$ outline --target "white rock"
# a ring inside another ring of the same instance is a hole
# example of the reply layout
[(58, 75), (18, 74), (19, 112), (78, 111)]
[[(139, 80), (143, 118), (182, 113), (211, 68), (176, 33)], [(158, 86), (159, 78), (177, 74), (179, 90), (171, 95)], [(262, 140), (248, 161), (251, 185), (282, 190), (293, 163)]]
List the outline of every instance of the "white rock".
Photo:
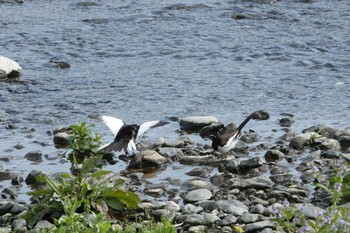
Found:
[(16, 62), (6, 57), (2, 56), (0, 56), (0, 78), (4, 78), (8, 76), (10, 74), (17, 76), (18, 76), (23, 73), (23, 70), (21, 66)]

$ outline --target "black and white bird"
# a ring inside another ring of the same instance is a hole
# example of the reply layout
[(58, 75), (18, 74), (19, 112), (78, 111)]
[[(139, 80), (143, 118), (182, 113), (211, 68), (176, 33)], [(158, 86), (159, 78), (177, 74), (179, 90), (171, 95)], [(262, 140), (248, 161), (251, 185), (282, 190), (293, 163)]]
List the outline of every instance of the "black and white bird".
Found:
[(106, 152), (118, 151), (117, 152), (124, 150), (127, 155), (136, 153), (137, 149), (136, 147), (136, 143), (139, 142), (143, 134), (150, 129), (162, 126), (170, 123), (166, 121), (152, 121), (146, 122), (140, 125), (136, 124), (132, 124), (128, 125), (124, 123), (121, 119), (109, 116), (99, 116), (98, 118), (103, 122), (104, 122), (114, 135), (114, 140), (110, 143), (99, 148)]
[(233, 149), (236, 145), (240, 136), (241, 131), (246, 124), (252, 119), (255, 113), (255, 112), (251, 114), (237, 127), (237, 128), (233, 130), (226, 127), (222, 132), (218, 132), (214, 135), (212, 137), (212, 145), (213, 149), (222, 153), (226, 153)]

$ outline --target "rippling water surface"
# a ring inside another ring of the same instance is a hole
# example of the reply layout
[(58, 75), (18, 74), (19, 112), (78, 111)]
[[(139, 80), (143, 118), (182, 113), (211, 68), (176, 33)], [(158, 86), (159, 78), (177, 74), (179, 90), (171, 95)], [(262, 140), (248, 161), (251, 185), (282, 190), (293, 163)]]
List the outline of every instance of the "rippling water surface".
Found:
[[(278, 122), (281, 113), (290, 113), (296, 116), (293, 128), (296, 132), (321, 122), (341, 129), (349, 125), (350, 93), (350, 39), (349, 35), (350, 21), (350, 2), (346, 0), (329, 1), (325, 0), (309, 1), (283, 0), (268, 4), (257, 1), (111, 1), (27, 1), (22, 4), (0, 4), (0, 54), (18, 62), (26, 70), (19, 84), (0, 83), (0, 117), (3, 122), (0, 126), (0, 156), (11, 156), (11, 161), (3, 165), (5, 169), (16, 170), (25, 176), (32, 169), (62, 171), (68, 164), (50, 166), (50, 159), (36, 165), (22, 159), (26, 152), (37, 149), (49, 154), (56, 151), (52, 144), (52, 136), (45, 133), (58, 127), (85, 121), (96, 124), (95, 130), (101, 133), (106, 141), (111, 140), (111, 134), (105, 126), (88, 118), (89, 114), (103, 114), (116, 116), (132, 123), (175, 116), (180, 117), (191, 115), (214, 115), (224, 122), (240, 122), (248, 113), (263, 108), (271, 114), (271, 120), (262, 122), (252, 121), (249, 126), (267, 138), (276, 134), (272, 129), (280, 129)], [(171, 139), (176, 138), (177, 123), (149, 132), (149, 138), (154, 141), (160, 136)], [(70, 69), (56, 69), (54, 61), (64, 61), (70, 64)], [(6, 130), (7, 123), (14, 123), (18, 129)], [(24, 145), (23, 150), (13, 149), (16, 144)], [(123, 168), (124, 164), (120, 164), (111, 169)]]

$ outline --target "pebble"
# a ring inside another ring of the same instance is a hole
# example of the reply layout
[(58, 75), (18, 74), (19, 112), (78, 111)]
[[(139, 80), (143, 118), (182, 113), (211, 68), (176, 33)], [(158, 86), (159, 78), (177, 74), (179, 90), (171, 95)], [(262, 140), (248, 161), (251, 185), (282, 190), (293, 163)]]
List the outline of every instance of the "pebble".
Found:
[(220, 219), (216, 214), (208, 213), (204, 213), (200, 214), (191, 214), (186, 217), (186, 223), (193, 226), (194, 225), (210, 225), (218, 221), (220, 221)]
[(187, 202), (195, 202), (199, 201), (208, 200), (212, 197), (213, 194), (207, 189), (196, 189), (191, 191), (185, 196), (184, 201)]
[(220, 226), (226, 226), (231, 225), (237, 222), (237, 217), (233, 216), (235, 215), (229, 214), (221, 220), (218, 224)]
[(196, 178), (197, 179), (193, 179), (185, 181), (181, 186), (181, 189), (189, 191), (199, 189), (207, 189), (211, 190), (213, 187), (213, 185), (209, 182), (205, 180), (201, 180)]
[(38, 150), (34, 150), (36, 151), (31, 151), (25, 154), (25, 156), (24, 156), (27, 160), (32, 161), (41, 161), (42, 159), (42, 152)]
[(228, 181), (228, 185), (232, 188), (237, 188), (241, 190), (250, 188), (259, 189), (263, 189), (272, 188), (274, 184), (274, 182), (270, 179), (266, 177), (254, 177), (249, 179), (233, 178)]
[(246, 212), (244, 213), (239, 217), (239, 221), (243, 223), (247, 223), (246, 224), (248, 223), (257, 222), (259, 218), (259, 215), (251, 213)]
[(257, 222), (247, 224), (245, 229), (247, 233), (248, 232), (251, 232), (264, 229), (265, 228), (271, 228), (269, 227), (273, 228), (275, 227), (275, 223), (271, 221), (267, 220), (263, 221)]
[(276, 150), (268, 150), (265, 154), (264, 156), (266, 161), (269, 162), (274, 162), (280, 160), (281, 160), (285, 157), (284, 153), (280, 152), (282, 151)]

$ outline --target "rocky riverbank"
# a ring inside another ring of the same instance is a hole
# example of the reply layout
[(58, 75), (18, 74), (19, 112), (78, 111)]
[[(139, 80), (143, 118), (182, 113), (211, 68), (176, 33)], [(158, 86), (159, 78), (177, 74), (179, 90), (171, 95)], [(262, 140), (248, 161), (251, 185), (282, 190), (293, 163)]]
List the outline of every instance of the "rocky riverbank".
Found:
[[(306, 129), (299, 133), (293, 132), (287, 128), (294, 122), (292, 115), (281, 118), (280, 124), (286, 133), (281, 137), (268, 139), (274, 143), (265, 144), (260, 142), (261, 138), (258, 132), (250, 131), (244, 133), (234, 151), (228, 155), (223, 156), (214, 150), (207, 144), (198, 143), (190, 139), (189, 135), (196, 134), (203, 136), (214, 128), (219, 128), (223, 125), (213, 117), (197, 117), (185, 118), (180, 120), (179, 138), (171, 141), (161, 138), (154, 144), (146, 141), (139, 145), (140, 153), (131, 160), (119, 161), (124, 157), (114, 158), (118, 164), (125, 163), (125, 170), (120, 173), (126, 178), (128, 186), (141, 197), (142, 202), (140, 206), (148, 210), (153, 217), (158, 220), (164, 216), (172, 220), (178, 227), (179, 232), (197, 232), (201, 230), (212, 232), (234, 232), (234, 226), (239, 226), (246, 232), (275, 232), (276, 226), (271, 219), (275, 216), (274, 211), (282, 207), (286, 200), (290, 203), (298, 203), (306, 208), (308, 217), (315, 217), (320, 210), (329, 204), (327, 197), (324, 192), (315, 189), (313, 185), (316, 170), (321, 171), (326, 174), (330, 172), (332, 162), (345, 162), (339, 155), (343, 153), (348, 153), (350, 145), (350, 128), (338, 129), (323, 125), (317, 125)], [(0, 206), (0, 232), (26, 232), (26, 222), (21, 218), (33, 204), (17, 200), (17, 191), (20, 186), (34, 184), (36, 174), (41, 171), (34, 170), (24, 178), (13, 172), (2, 169), (0, 173), (0, 180), (11, 180), (11, 185), (2, 187)], [(29, 161), (49, 160), (39, 151), (32, 151), (24, 156)], [(52, 227), (52, 223), (42, 220), (36, 225), (36, 229)], [(57, 131), (54, 137), (56, 142), (64, 142), (64, 133)], [(165, 178), (151, 183), (148, 178), (151, 173)], [(174, 176), (176, 170), (185, 171), (187, 179)], [(261, 115), (258, 120), (268, 119), (268, 115)], [(9, 158), (2, 156), (1, 159), (5, 165)], [(191, 134), (185, 129), (191, 129)]]

